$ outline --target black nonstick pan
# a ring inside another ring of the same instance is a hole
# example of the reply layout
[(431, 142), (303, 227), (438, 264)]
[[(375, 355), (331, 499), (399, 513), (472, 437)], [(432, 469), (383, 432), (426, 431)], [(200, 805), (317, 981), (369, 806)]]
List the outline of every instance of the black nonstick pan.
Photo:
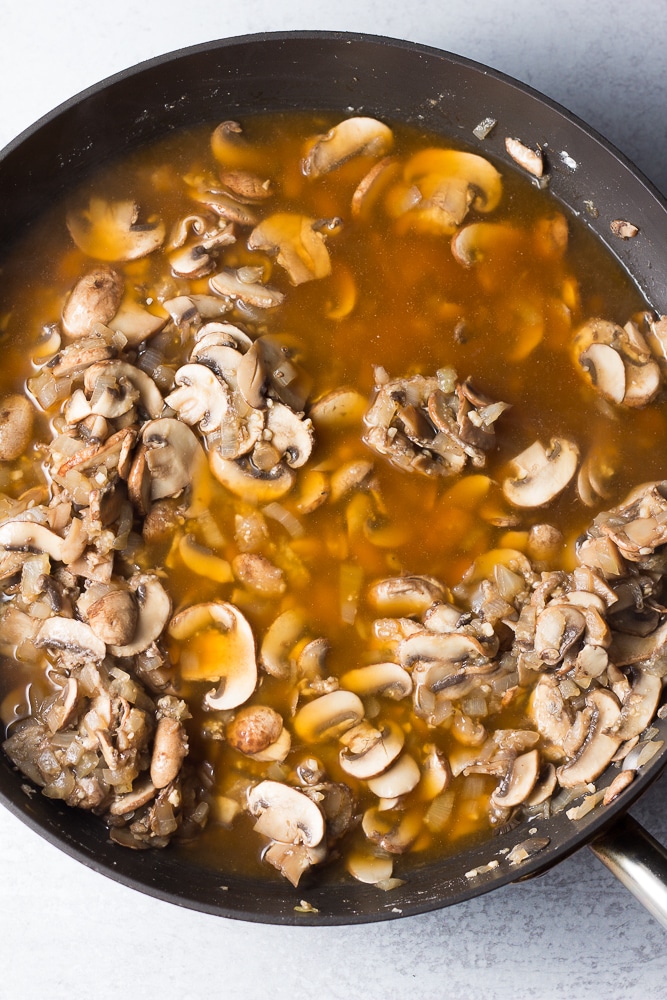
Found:
[[(490, 115), (499, 125), (484, 142), (483, 151), (517, 169), (504, 151), (504, 136), (517, 136), (530, 145), (541, 144), (548, 160), (551, 192), (584, 222), (623, 264), (657, 314), (667, 313), (667, 205), (629, 161), (583, 123), (528, 87), (466, 59), (413, 43), (353, 34), (293, 32), (215, 41), (152, 60), (105, 81), (69, 101), (22, 134), (0, 154), (0, 256), (43, 209), (102, 164), (175, 128), (269, 111), (308, 109), (360, 113), (413, 124), (479, 147), (473, 128)], [(92, 868), (124, 884), (163, 899), (209, 913), (253, 921), (318, 925), (383, 920), (443, 907), (543, 871), (583, 845), (589, 844), (652, 911), (667, 923), (667, 855), (624, 813), (667, 764), (667, 719), (655, 721), (662, 748), (616, 801), (575, 822), (563, 814), (506, 832), (450, 859), (412, 865), (404, 884), (388, 893), (323, 871), (296, 891), (281, 879), (255, 880), (205, 864), (191, 849), (134, 852), (110, 843), (103, 824), (89, 816), (25, 791), (25, 780), (0, 755), (0, 797), (6, 806), (42, 836)], [(627, 219), (640, 229), (638, 238), (624, 241), (611, 233), (610, 222)], [(542, 848), (515, 865), (507, 859), (512, 848), (528, 839)], [(598, 783), (609, 784), (612, 773)]]

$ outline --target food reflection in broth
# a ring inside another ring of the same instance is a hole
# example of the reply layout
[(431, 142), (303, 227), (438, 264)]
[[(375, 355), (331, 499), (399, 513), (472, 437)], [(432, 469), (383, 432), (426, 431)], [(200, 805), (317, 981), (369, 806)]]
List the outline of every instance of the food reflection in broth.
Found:
[(647, 730), (662, 697), (665, 489), (644, 482), (661, 479), (665, 321), (653, 315), (615, 261), (547, 193), (516, 171), (427, 135), (368, 119), (273, 115), (177, 134), (100, 174), (38, 224), (5, 261), (0, 309), (4, 353), (0, 472), (2, 712), (8, 756), (46, 795), (98, 813), (117, 843), (137, 849), (190, 841), (223, 869), (279, 871), (296, 886), (306, 871), (339, 857), (352, 877), (390, 889), (407, 870), (400, 858), (450, 853), (521, 818), (540, 818), (585, 795), (583, 808), (613, 799), (660, 747)]

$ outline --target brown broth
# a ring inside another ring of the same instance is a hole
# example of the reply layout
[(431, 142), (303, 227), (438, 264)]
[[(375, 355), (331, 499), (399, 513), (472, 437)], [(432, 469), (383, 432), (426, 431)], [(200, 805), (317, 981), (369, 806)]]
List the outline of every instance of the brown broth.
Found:
[[(282, 505), (300, 518), (305, 534), (295, 539), (271, 521), (269, 551), (290, 581), (281, 601), (261, 601), (235, 583), (218, 584), (188, 570), (172, 547), (141, 550), (136, 561), (145, 569), (162, 563), (175, 609), (213, 598), (237, 602), (260, 637), (278, 613), (291, 605), (304, 609), (311, 636), (326, 635), (331, 647), (326, 670), (335, 677), (380, 655), (370, 639), (375, 612), (364, 602), (364, 591), (374, 579), (404, 572), (428, 574), (454, 587), (478, 555), (499, 546), (524, 547), (528, 527), (545, 520), (560, 527), (567, 540), (560, 565), (571, 568), (574, 541), (597, 511), (581, 504), (572, 485), (545, 510), (512, 511), (499, 489), (510, 459), (535, 440), (567, 435), (578, 443), (582, 457), (595, 447), (609, 453), (615, 470), (602, 509), (618, 501), (634, 484), (664, 475), (660, 442), (665, 433), (667, 410), (663, 401), (644, 410), (612, 410), (579, 376), (570, 355), (571, 332), (589, 316), (599, 315), (622, 324), (646, 306), (629, 278), (579, 220), (568, 217), (569, 243), (565, 257), (536, 254), (527, 235), (518, 252), (465, 269), (452, 257), (449, 238), (408, 231), (401, 234), (379, 209), (367, 223), (349, 218), (350, 197), (372, 161), (359, 157), (315, 183), (299, 170), (305, 139), (335, 123), (327, 116), (271, 116), (246, 119), (243, 133), (258, 151), (256, 170), (273, 178), (277, 191), (269, 210), (295, 210), (319, 218), (342, 217), (346, 225), (328, 241), (333, 264), (332, 276), (291, 289), (280, 269), (262, 255), (272, 283), (286, 292), (285, 304), (261, 322), (272, 332), (289, 333), (299, 343), (305, 368), (313, 378), (312, 400), (343, 384), (371, 397), (374, 366), (381, 365), (392, 378), (450, 367), (487, 395), (512, 404), (497, 426), (497, 445), (483, 470), (467, 470), (461, 479), (433, 479), (402, 473), (370, 453), (361, 440), (361, 428), (319, 435), (309, 466), (326, 469), (354, 458), (375, 458), (377, 494), (369, 508), (392, 544), (376, 545), (363, 534), (364, 504), (349, 497), (300, 516), (297, 504), (303, 476)], [(0, 303), (3, 358), (0, 392), (21, 391), (33, 368), (27, 363), (46, 324), (58, 322), (64, 296), (89, 263), (67, 236), (62, 204), (46, 215), (3, 265)], [(135, 198), (147, 215), (157, 213), (170, 227), (194, 208), (184, 193), (181, 175), (214, 170), (207, 127), (178, 134), (130, 156), (92, 178), (72, 200), (83, 203), (92, 191), (110, 198)], [(419, 856), (449, 854), (490, 831), (486, 805), (496, 780), (479, 775), (453, 780), (452, 815), (443, 832), (424, 831), (412, 850)], [(224, 742), (210, 738), (210, 716), (197, 708), (211, 683), (179, 680), (179, 647), (171, 643), (178, 693), (190, 702), (192, 755), (214, 764), (217, 792), (226, 795), (239, 778), (265, 776), (268, 766), (244, 759)], [(241, 815), (229, 830), (212, 821), (195, 850), (227, 869), (257, 872), (262, 840), (250, 832), (252, 819)], [(517, 172), (503, 171), (504, 196), (492, 220), (510, 222), (526, 234), (562, 208)], [(200, 485), (224, 544), (214, 544), (199, 523), (186, 526), (223, 560), (235, 556), (234, 515), (247, 509), (212, 479)], [(5, 661), (0, 679), (5, 723), (29, 712), (19, 693), (29, 681), (38, 700), (50, 688), (43, 671)], [(412, 712), (410, 700), (382, 705), (382, 718), (394, 717), (405, 729), (407, 749), (435, 742), (448, 756), (461, 748), (448, 728), (432, 729)], [(165, 294), (164, 257), (159, 253), (122, 267), (127, 281), (141, 286), (144, 300), (155, 303)], [(38, 445), (23, 458), (0, 468), (0, 489), (12, 497), (43, 481)], [(339, 769), (337, 745), (299, 746), (296, 740), (281, 773), (307, 754), (320, 757), (332, 779), (351, 783), (363, 806), (374, 798)], [(285, 683), (265, 675), (252, 700), (274, 706), (288, 718), (293, 697)], [(341, 621), (341, 566), (357, 568), (361, 586), (354, 622)], [(427, 144), (443, 145), (443, 139), (396, 126), (395, 155), (405, 156)], [(525, 723), (526, 692), (502, 712), (483, 721), (489, 730)], [(220, 253), (219, 264), (235, 267), (258, 260), (240, 241)], [(424, 809), (419, 786), (408, 798), (408, 808)], [(190, 284), (190, 291), (207, 291), (207, 278)], [(39, 434), (46, 441), (48, 414), (41, 419)], [(170, 281), (171, 293), (187, 283)], [(354, 848), (361, 834), (347, 838)]]

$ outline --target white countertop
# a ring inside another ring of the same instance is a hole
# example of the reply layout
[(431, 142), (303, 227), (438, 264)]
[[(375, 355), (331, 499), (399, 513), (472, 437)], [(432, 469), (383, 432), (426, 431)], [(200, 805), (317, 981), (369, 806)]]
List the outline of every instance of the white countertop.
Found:
[[(665, 932), (585, 849), (539, 879), (508, 887), (450, 909), (388, 923), (336, 928), (295, 928), (245, 924), (188, 911), (139, 894), (95, 874), (47, 844), (6, 811), (0, 809), (0, 956), (0, 996), (17, 1000), (90, 996), (99, 1000), (142, 992), (169, 1000), (206, 997), (345, 1000), (352, 998), (470, 997), (482, 1000), (581, 1000), (592, 996), (612, 1000), (651, 1000), (667, 996)], [(664, 110), (667, 105), (667, 75), (664, 66), (667, 8), (661, 0), (585, 0), (553, 0), (547, 5), (528, 0), (413, 0), (409, 5), (392, 0), (337, 0), (327, 5), (304, 1), (250, 0), (235, 5), (216, 0), (117, 2), (105, 6), (76, 0), (33, 0), (4, 5), (1, 24), (0, 89), (0, 147), (52, 107), (98, 80), (143, 59), (190, 44), (262, 30), (319, 29), (362, 31), (419, 41), (486, 63), (532, 85), (585, 119), (624, 151), (658, 187), (667, 192), (667, 157)], [(632, 813), (659, 839), (667, 842), (667, 780), (665, 776), (646, 792)]]

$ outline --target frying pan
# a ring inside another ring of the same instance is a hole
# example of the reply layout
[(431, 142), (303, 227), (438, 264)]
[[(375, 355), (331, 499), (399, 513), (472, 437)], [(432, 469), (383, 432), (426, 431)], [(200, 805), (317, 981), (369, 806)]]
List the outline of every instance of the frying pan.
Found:
[[(361, 113), (413, 124), (467, 143), (517, 169), (504, 151), (504, 136), (516, 136), (529, 145), (541, 144), (548, 158), (551, 193), (589, 226), (628, 271), (656, 313), (667, 313), (667, 207), (657, 192), (620, 153), (585, 124), (530, 88), (472, 61), (422, 45), (360, 34), (293, 32), (240, 37), (200, 45), (154, 59), (106, 80), (62, 105), (19, 136), (0, 155), (0, 260), (18, 233), (24, 232), (43, 209), (102, 164), (175, 128), (267, 111), (303, 109)], [(403, 885), (386, 894), (325, 868), (295, 891), (281, 878), (252, 879), (224, 866), (214, 867), (187, 847), (134, 853), (111, 843), (100, 820), (32, 793), (5, 757), (0, 754), (0, 799), (14, 814), (50, 842), (100, 873), (150, 895), (212, 914), (261, 922), (322, 925), (382, 920), (440, 908), (538, 874), (587, 843), (667, 927), (667, 853), (625, 812), (667, 764), (667, 719), (655, 721), (663, 747), (615, 802), (574, 822), (563, 813), (503, 833), (452, 858), (411, 864)], [(621, 218), (640, 228), (637, 239), (624, 241), (610, 234), (610, 221)], [(526, 839), (544, 846), (521, 863), (512, 866), (506, 855)], [(474, 126), (491, 115), (499, 124), (484, 142), (473, 137)], [(603, 776), (598, 785), (608, 784), (615, 772)]]

